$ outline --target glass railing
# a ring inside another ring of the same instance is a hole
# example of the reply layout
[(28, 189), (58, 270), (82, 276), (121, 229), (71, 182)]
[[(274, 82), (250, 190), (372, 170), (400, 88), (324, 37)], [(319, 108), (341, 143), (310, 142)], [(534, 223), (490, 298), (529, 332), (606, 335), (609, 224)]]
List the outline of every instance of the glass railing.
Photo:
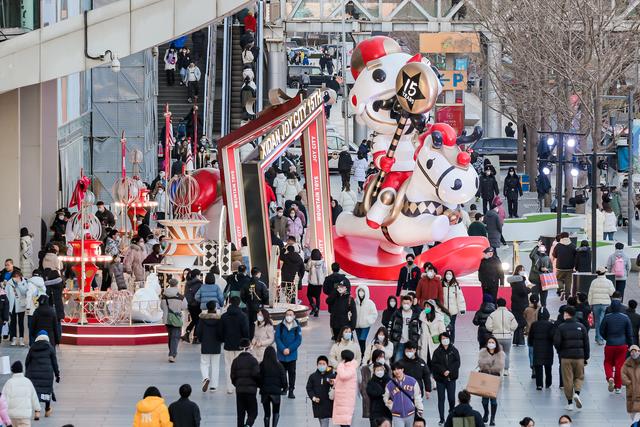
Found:
[[(19, 29), (28, 31), (36, 29), (40, 27), (40, 2), (37, 0), (0, 0), (0, 30)], [(3, 32), (9, 33), (8, 30)], [(2, 39), (1, 34), (0, 39)]]

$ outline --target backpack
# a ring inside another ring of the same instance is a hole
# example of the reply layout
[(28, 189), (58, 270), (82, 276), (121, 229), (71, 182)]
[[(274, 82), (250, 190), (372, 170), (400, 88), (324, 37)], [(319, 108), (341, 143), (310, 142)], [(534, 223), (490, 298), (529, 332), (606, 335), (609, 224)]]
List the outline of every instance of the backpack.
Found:
[(614, 262), (612, 270), (615, 275), (616, 278), (621, 278), (625, 276), (626, 271), (624, 258), (620, 256), (616, 256), (616, 258)]

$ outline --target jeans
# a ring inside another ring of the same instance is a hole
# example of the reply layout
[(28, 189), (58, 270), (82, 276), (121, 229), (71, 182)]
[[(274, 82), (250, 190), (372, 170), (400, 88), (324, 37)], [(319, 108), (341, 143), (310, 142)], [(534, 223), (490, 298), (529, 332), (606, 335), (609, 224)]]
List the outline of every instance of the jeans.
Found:
[(237, 427), (252, 426), (258, 414), (258, 407), (256, 394), (252, 393), (237, 393), (236, 396), (237, 420)]
[(621, 293), (622, 300), (624, 300), (624, 293), (626, 285), (626, 279), (624, 280), (617, 280), (616, 278), (615, 283), (615, 287), (616, 291)]
[(544, 370), (545, 381), (546, 379), (544, 386), (548, 388), (552, 385), (552, 364), (546, 365), (538, 365), (534, 366), (535, 373), (536, 377), (536, 387), (543, 387), (543, 372)]
[(448, 401), (449, 407), (449, 413), (453, 409), (455, 404), (456, 381), (446, 381), (444, 382), (436, 381), (436, 385), (438, 398), (438, 408), (440, 420), (446, 420), (444, 409), (445, 403), (445, 392)]
[(533, 367), (533, 347), (531, 346), (528, 347), (528, 352), (529, 364), (532, 369)]
[(412, 427), (414, 422), (415, 415), (410, 415), (412, 416), (404, 417), (404, 418), (393, 416), (392, 419), (392, 427)]
[(320, 426), (321, 427), (329, 427), (330, 425), (331, 418), (320, 418), (318, 419)]
[(168, 333), (168, 339), (169, 357), (176, 357), (177, 355), (178, 347), (180, 339), (181, 331), (181, 327), (176, 327), (168, 325), (165, 325)]
[(512, 344), (512, 338), (508, 338), (504, 339), (499, 337), (498, 341), (501, 347), (505, 354), (505, 370), (509, 370), (509, 366), (510, 352)]
[(234, 385), (232, 384), (230, 376), (231, 366), (233, 361), (242, 351), (234, 351), (224, 350), (225, 372), (226, 379), (227, 383), (227, 392), (232, 393), (235, 389)]
[(455, 326), (457, 317), (457, 313), (456, 315), (451, 315), (450, 318), (449, 330), (451, 343), (453, 344), (455, 341)]
[(596, 341), (600, 342), (604, 340), (603, 339), (600, 334), (600, 326), (604, 318), (607, 305), (603, 304), (596, 304), (592, 306), (592, 310), (594, 317), (595, 325), (595, 333)]
[(402, 359), (404, 354), (405, 343), (397, 343), (395, 344), (394, 355), (394, 361), (397, 361)]
[(603, 235), (603, 240), (608, 240), (613, 241), (614, 239), (614, 233), (616, 232), (604, 232)]
[[(25, 326), (24, 322), (25, 312), (17, 313), (16, 314), (15, 307), (14, 308), (10, 315), (9, 332), (11, 340), (12, 339), (18, 336), (21, 338), (24, 338)], [(19, 335), (16, 333), (19, 332)]]
[(625, 345), (614, 346), (606, 345), (604, 349), (604, 366), (605, 376), (607, 380), (613, 377), (615, 388), (619, 390), (622, 386), (621, 371), (627, 355), (627, 346)]
[(370, 328), (368, 327), (366, 328), (356, 328), (355, 331), (357, 336), (361, 351), (361, 354), (364, 354), (365, 347)]
[(288, 381), (288, 390), (292, 392), (295, 388), (296, 374), (296, 360), (288, 362), (280, 362), (285, 369), (287, 373)]
[(219, 382), (219, 370), (220, 354), (201, 354), (200, 363), (200, 368), (203, 382), (206, 379), (210, 379), (210, 388), (218, 388)]

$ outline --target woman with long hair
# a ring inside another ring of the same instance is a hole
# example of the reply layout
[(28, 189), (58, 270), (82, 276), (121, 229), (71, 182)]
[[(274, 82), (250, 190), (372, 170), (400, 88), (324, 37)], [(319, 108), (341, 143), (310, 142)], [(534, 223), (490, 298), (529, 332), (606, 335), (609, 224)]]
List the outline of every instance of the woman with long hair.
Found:
[(525, 344), (524, 330), (526, 325), (526, 321), (524, 315), (524, 311), (528, 306), (528, 295), (531, 291), (529, 287), (526, 284), (526, 273), (524, 268), (521, 264), (515, 267), (514, 274), (507, 278), (507, 281), (510, 285), (512, 289), (511, 300), (511, 310), (519, 325), (513, 334), (513, 345), (517, 346)]
[(419, 316), (422, 326), (422, 332), (420, 342), (420, 357), (426, 361), (429, 366), (430, 366), (433, 353), (440, 343), (440, 334), (446, 331), (446, 328), (443, 315), (437, 313), (435, 304), (430, 301), (424, 303), (424, 308)]
[(326, 264), (319, 249), (315, 248), (311, 251), (310, 257), (306, 265), (306, 269), (308, 272), (308, 277), (307, 296), (311, 309), (310, 315), (317, 317), (320, 309), (320, 298), (322, 291), (322, 286), (327, 273), (327, 269)]
[(261, 400), (264, 411), (264, 423), (266, 427), (270, 425), (272, 419), (272, 426), (277, 427), (279, 416), (281, 399), (281, 395), (287, 391), (287, 377), (285, 369), (278, 360), (275, 350), (271, 345), (264, 350), (264, 356), (260, 365), (260, 369), (261, 385), (260, 390)]
[(385, 364), (390, 365), (394, 350), (393, 343), (389, 339), (388, 329), (384, 326), (380, 326), (376, 332), (372, 340), (366, 348), (364, 353), (363, 364), (371, 364), (377, 362), (377, 360), (372, 358), (373, 352), (376, 350), (381, 350), (384, 352)]
[(264, 354), (267, 348), (274, 346), (275, 334), (275, 330), (268, 311), (263, 308), (257, 314), (256, 318), (254, 336), (252, 340), (252, 345), (251, 352), (260, 363), (263, 359)]
[(465, 298), (453, 271), (451, 270), (446, 270), (442, 279), (443, 293), (443, 306), (448, 311), (450, 319), (449, 329), (451, 342), (455, 343), (455, 327), (456, 319), (458, 314), (464, 314), (466, 311), (466, 303)]
[[(505, 366), (505, 354), (502, 350), (498, 341), (494, 336), (489, 336), (484, 346), (480, 351), (478, 357), (478, 365), (480, 372), (500, 377)], [(495, 418), (497, 410), (497, 399), (482, 397), (482, 403), (484, 411), (483, 420), (485, 422), (489, 421), (491, 426), (495, 426)], [(489, 420), (489, 402), (491, 405), (491, 409), (490, 422)]]

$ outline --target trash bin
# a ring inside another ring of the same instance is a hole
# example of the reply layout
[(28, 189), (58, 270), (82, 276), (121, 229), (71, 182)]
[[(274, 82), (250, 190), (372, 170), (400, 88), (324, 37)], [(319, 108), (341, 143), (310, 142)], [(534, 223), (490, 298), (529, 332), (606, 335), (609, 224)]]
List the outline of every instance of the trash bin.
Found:
[[(571, 292), (571, 295), (575, 296), (579, 291), (588, 295), (591, 283), (598, 275), (591, 273), (585, 273), (577, 272), (573, 274), (573, 284)], [(615, 274), (606, 274), (606, 278), (615, 284)]]

